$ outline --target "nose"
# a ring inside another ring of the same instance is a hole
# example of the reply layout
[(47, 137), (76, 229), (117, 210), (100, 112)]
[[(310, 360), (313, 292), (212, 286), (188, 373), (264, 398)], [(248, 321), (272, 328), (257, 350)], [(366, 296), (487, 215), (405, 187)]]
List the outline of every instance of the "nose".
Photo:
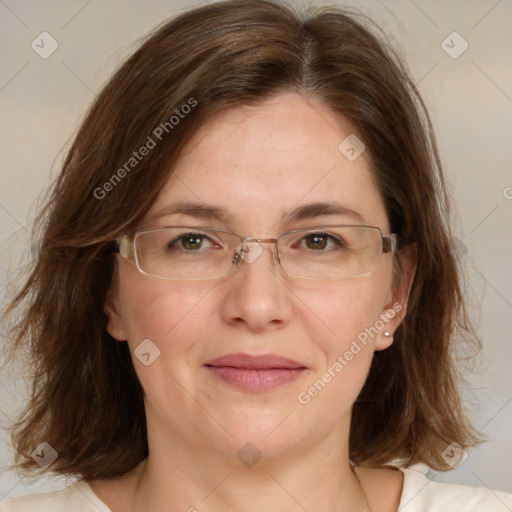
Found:
[(269, 240), (256, 240), (248, 237), (240, 244), (235, 254), (236, 266), (233, 272), (226, 279), (227, 292), (224, 298), (221, 309), (224, 320), (233, 325), (243, 326), (253, 332), (261, 332), (268, 329), (278, 329), (285, 325), (292, 318), (292, 306), (290, 300), (290, 292), (284, 278), (284, 273), (280, 267), (275, 245)]

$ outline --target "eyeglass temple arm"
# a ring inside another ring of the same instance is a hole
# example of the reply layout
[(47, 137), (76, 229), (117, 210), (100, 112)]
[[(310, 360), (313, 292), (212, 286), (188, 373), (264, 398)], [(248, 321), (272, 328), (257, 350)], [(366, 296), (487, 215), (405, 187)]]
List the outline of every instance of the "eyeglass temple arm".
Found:
[(124, 235), (118, 237), (115, 241), (114, 249), (113, 247), (114, 252), (118, 252), (123, 258), (127, 258), (131, 255), (133, 248), (133, 242), (128, 236)]
[(383, 253), (396, 252), (408, 245), (409, 241), (406, 237), (394, 233), (386, 237), (382, 237), (382, 247)]

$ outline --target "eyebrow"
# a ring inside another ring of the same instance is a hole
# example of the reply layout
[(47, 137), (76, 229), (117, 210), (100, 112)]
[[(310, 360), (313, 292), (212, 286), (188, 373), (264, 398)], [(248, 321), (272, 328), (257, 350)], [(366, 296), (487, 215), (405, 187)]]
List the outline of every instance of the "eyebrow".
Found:
[[(163, 216), (180, 214), (204, 220), (216, 220), (226, 224), (230, 222), (234, 217), (228, 210), (223, 207), (194, 201), (178, 201), (170, 204), (151, 217), (153, 220)], [(362, 224), (368, 224), (362, 214), (342, 204), (334, 202), (315, 202), (295, 208), (283, 214), (281, 222), (285, 221), (290, 222), (311, 219), (318, 217), (330, 215), (336, 215), (349, 217)]]

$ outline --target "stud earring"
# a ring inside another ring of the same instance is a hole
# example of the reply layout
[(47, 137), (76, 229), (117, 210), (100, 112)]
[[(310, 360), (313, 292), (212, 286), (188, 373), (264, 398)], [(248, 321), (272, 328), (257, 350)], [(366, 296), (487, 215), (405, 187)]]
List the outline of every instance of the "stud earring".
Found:
[(388, 337), (393, 337), (393, 334), (391, 332), (387, 331), (385, 331), (384, 334), (384, 336), (390, 338)]

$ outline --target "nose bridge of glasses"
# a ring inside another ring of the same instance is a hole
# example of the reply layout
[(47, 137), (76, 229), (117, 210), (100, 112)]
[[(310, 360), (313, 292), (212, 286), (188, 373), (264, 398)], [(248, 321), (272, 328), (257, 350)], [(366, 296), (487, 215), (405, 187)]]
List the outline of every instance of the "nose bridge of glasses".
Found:
[(277, 239), (261, 239), (248, 236), (243, 239), (237, 247), (235, 253), (233, 260), (234, 264), (241, 259), (248, 263), (253, 263), (264, 252), (264, 248), (262, 244), (273, 244), (271, 248), (274, 262), (279, 264), (279, 259), (276, 248)]

